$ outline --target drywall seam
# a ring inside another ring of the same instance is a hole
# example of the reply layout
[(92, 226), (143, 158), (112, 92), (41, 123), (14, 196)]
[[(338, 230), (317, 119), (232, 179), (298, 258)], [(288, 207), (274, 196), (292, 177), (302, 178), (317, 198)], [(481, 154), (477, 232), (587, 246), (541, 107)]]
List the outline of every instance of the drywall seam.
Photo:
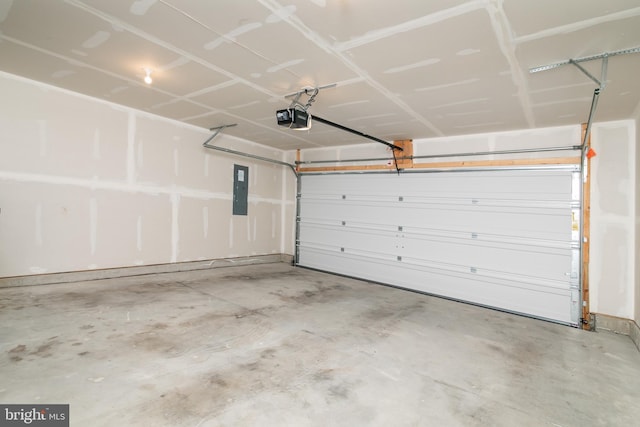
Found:
[(254, 216), (253, 221), (253, 228), (252, 241), (256, 242), (257, 232), (257, 216)]
[(203, 206), (202, 210), (203, 222), (203, 238), (206, 239), (208, 238), (209, 226), (209, 207), (207, 206)]
[[(252, 204), (263, 203), (277, 204), (281, 204), (282, 203), (279, 199), (264, 198), (256, 196), (249, 195), (248, 198), (248, 202)], [(288, 204), (286, 205), (295, 205), (295, 201), (288, 201), (284, 203)]]
[[(124, 80), (133, 85), (142, 85), (137, 80), (133, 80), (104, 70), (79, 61), (75, 59), (58, 54), (18, 40), (4, 35), (0, 31), (0, 42), (3, 38), (8, 41), (37, 51), (60, 59), (78, 66), (91, 69), (95, 71), (104, 73), (117, 79)], [(111, 102), (72, 92), (42, 83), (40, 85), (49, 89), (54, 88), (64, 93), (71, 94), (89, 99), (101, 101), (109, 105), (113, 108), (127, 111), (132, 110), (137, 114), (146, 113), (141, 110), (135, 110), (129, 107), (119, 106)], [(181, 119), (184, 121), (176, 121), (162, 117), (167, 121), (193, 129), (203, 132), (203, 128), (185, 123), (184, 120), (215, 115), (221, 111), (217, 110)], [(185, 96), (180, 96), (154, 87), (154, 91), (161, 93), (175, 99), (176, 101), (184, 101), (206, 109), (211, 110), (210, 106), (195, 101)], [(256, 126), (266, 129), (273, 130), (270, 126), (256, 122), (251, 122)], [(0, 71), (1, 74), (25, 81), (33, 81), (6, 73)], [(245, 119), (228, 111), (226, 114), (237, 119)], [(274, 99), (280, 99), (280, 97), (271, 93), (266, 93)], [(145, 114), (157, 120), (159, 116), (149, 113)], [(309, 143), (301, 137), (294, 136), (294, 138)], [(240, 138), (233, 138), (245, 142), (253, 142)], [(256, 87), (257, 90), (264, 92), (261, 88)], [(285, 131), (277, 130), (280, 133), (285, 134)], [(310, 143), (316, 146), (320, 144)], [(246, 83), (250, 86), (252, 84)], [(258, 143), (253, 144), (260, 145)]]
[(492, 0), (487, 9), (499, 46), (509, 65), (511, 72), (511, 77), (514, 84), (518, 89), (517, 94), (519, 100), (528, 125), (531, 128), (535, 127), (535, 123), (531, 100), (528, 94), (528, 86), (523, 69), (520, 65), (515, 53), (515, 45), (511, 36), (513, 33), (508, 19), (502, 7), (502, 1)]
[[(129, 85), (144, 86), (138, 79), (132, 79), (127, 77), (107, 70), (103, 68), (99, 68), (71, 57), (66, 56), (20, 40), (14, 38), (0, 32), (0, 41), (3, 39), (9, 42), (35, 51), (53, 57), (77, 67), (90, 69), (99, 73), (105, 74), (117, 80), (125, 80)], [(156, 88), (153, 89), (155, 91), (171, 97), (176, 97), (176, 95), (172, 93)]]
[[(82, 100), (90, 100), (92, 104), (98, 105), (100, 111), (109, 113), (122, 122), (125, 127), (120, 129), (124, 134), (117, 137), (123, 145), (120, 151), (114, 151), (117, 157), (108, 156), (109, 165), (116, 166), (116, 171), (120, 171), (116, 176), (103, 178), (98, 170), (109, 166), (105, 164), (90, 164), (94, 170), (84, 174), (68, 174), (68, 170), (54, 171), (41, 173), (38, 168), (26, 168), (21, 171), (11, 171), (16, 165), (0, 172), (0, 180), (3, 185), (7, 184), (16, 191), (31, 190), (41, 192), (53, 189), (65, 192), (75, 192), (70, 197), (79, 197), (81, 211), (86, 214), (80, 226), (82, 230), (77, 234), (81, 239), (80, 246), (86, 248), (85, 255), (100, 254), (105, 250), (103, 241), (105, 237), (103, 223), (108, 219), (102, 217), (102, 202), (110, 200), (119, 203), (121, 195), (131, 194), (135, 197), (149, 195), (167, 208), (171, 207), (171, 217), (167, 218), (169, 224), (163, 225), (158, 221), (153, 224), (145, 222), (145, 235), (142, 234), (142, 224), (136, 229), (137, 223), (127, 220), (126, 224), (118, 220), (118, 224), (125, 225), (126, 229), (136, 233), (130, 233), (131, 249), (147, 244), (146, 237), (154, 224), (163, 228), (163, 254), (157, 261), (164, 262), (171, 256), (173, 262), (186, 259), (186, 244), (191, 243), (184, 240), (190, 236), (184, 234), (184, 227), (181, 240), (179, 230), (175, 225), (176, 218), (184, 223), (185, 213), (184, 209), (180, 218), (180, 207), (190, 209), (192, 205), (187, 206), (188, 200), (180, 206), (178, 202), (184, 198), (191, 198), (205, 201), (201, 203), (194, 203), (202, 205), (208, 204), (217, 212), (219, 206), (222, 210), (232, 197), (221, 183), (212, 182), (201, 182), (197, 180), (181, 180), (185, 183), (183, 187), (172, 185), (171, 181), (178, 181), (171, 178), (171, 164), (163, 174), (168, 179), (164, 179), (158, 183), (150, 182), (141, 182), (137, 172), (137, 165), (142, 162), (142, 142), (139, 138), (140, 126), (147, 120), (135, 110), (128, 108), (116, 108), (108, 102), (101, 102), (97, 98), (86, 97), (56, 89), (47, 85), (42, 85), (29, 80), (28, 85), (36, 89), (43, 88), (57, 97), (65, 97), (69, 101), (76, 104)], [(261, 203), (263, 210), (275, 209), (283, 204), (282, 196), (278, 191), (277, 182), (274, 188), (272, 184), (258, 193), (249, 196), (249, 201), (254, 204)], [(104, 134), (101, 135), (95, 126), (91, 126), (81, 135), (86, 138), (85, 150), (78, 154), (82, 155), (88, 160), (94, 159), (99, 150), (100, 139), (102, 136), (102, 151), (104, 151)], [(34, 247), (43, 236), (45, 245), (51, 237), (56, 237), (55, 233), (51, 236), (47, 233), (47, 218), (57, 212), (49, 212), (46, 201), (40, 213), (40, 220), (43, 221), (39, 229), (36, 224), (36, 229), (26, 233), (24, 237)], [(194, 159), (197, 166), (198, 155), (205, 156), (206, 150), (202, 150), (199, 146), (192, 147), (185, 145), (180, 161), (187, 154)], [(51, 152), (58, 146), (54, 145), (48, 128), (52, 121), (42, 120), (40, 124), (44, 137), (49, 136), (50, 142), (49, 146), (44, 149)], [(26, 212), (28, 216), (26, 219), (28, 228), (33, 227), (35, 205), (40, 201), (35, 196), (30, 208)], [(239, 141), (243, 141), (244, 145), (252, 145), (280, 156), (284, 151), (275, 149), (237, 138), (233, 138)], [(179, 123), (169, 120), (165, 120), (149, 113), (148, 117), (155, 121), (150, 125), (155, 126), (164, 123)], [(38, 156), (38, 139), (33, 142), (34, 155)], [(274, 241), (265, 252), (270, 252), (277, 247), (277, 240)], [(269, 171), (269, 176), (278, 177), (278, 170)], [(34, 233), (39, 231), (43, 234), (39, 237), (35, 236), (36, 244), (33, 245)], [(38, 132), (38, 121), (33, 119), (34, 131)], [(135, 221), (141, 211), (134, 212), (131, 218)], [(266, 230), (258, 230), (254, 225), (254, 232), (256, 236)], [(194, 133), (195, 137), (207, 132), (199, 128), (198, 133)], [(9, 78), (7, 82), (22, 80), (27, 81), (26, 79)], [(134, 253), (132, 258), (139, 259), (143, 255)], [(149, 149), (153, 142), (150, 138), (146, 142)], [(46, 270), (32, 270), (32, 273), (40, 273)], [(174, 224), (173, 230), (167, 229), (170, 224)], [(84, 268), (88, 261), (77, 268)], [(179, 125), (174, 127), (186, 128), (190, 127)], [(222, 247), (222, 256), (227, 255)], [(87, 268), (98, 268), (92, 264)], [(222, 166), (228, 159), (222, 159)], [(229, 142), (230, 138), (225, 137), (225, 142)], [(167, 149), (169, 157), (171, 148)], [(18, 87), (23, 84), (14, 83)], [(223, 217), (227, 215), (221, 210)], [(259, 152), (256, 148), (250, 150)], [(148, 219), (145, 213), (143, 218)], [(217, 247), (217, 242), (212, 242)], [(137, 246), (133, 246), (134, 240)], [(70, 94), (66, 97), (64, 93)], [(105, 257), (104, 253), (100, 258)], [(247, 251), (243, 251), (242, 256)], [(225, 202), (216, 202), (220, 200)]]
[(171, 195), (171, 247), (171, 262), (173, 263), (177, 262), (179, 249), (178, 245), (179, 243), (179, 213), (180, 195), (175, 193)]
[[(358, 76), (362, 78), (379, 93), (404, 111), (418, 122), (422, 124), (438, 136), (445, 135), (434, 124), (422, 115), (418, 113), (399, 97), (365, 72), (350, 58), (346, 52), (341, 52), (319, 37), (316, 32), (308, 27), (299, 19), (294, 15), (284, 19), (289, 25), (318, 47), (323, 50), (334, 56)], [(262, 4), (273, 12), (281, 8), (276, 2), (269, 0), (259, 0)], [(476, 2), (481, 1), (484, 5), (487, 0), (476, 0)], [(469, 4), (476, 3), (471, 1)]]
[[(468, 141), (472, 138), (479, 137), (484, 137), (495, 136), (493, 137), (507, 136), (513, 138), (517, 138), (528, 135), (537, 136), (539, 135), (541, 140), (544, 139), (545, 135), (549, 132), (557, 133), (567, 131), (573, 131), (578, 138), (580, 137), (580, 124), (570, 125), (550, 127), (502, 131), (498, 132), (489, 132), (473, 134), (440, 137), (422, 138), (414, 140), (414, 145), (437, 142), (451, 142), (451, 143)], [(318, 149), (307, 149), (304, 151), (316, 150), (320, 150)]]
[(138, 252), (142, 252), (142, 215), (138, 215), (137, 221), (136, 224), (136, 247), (138, 251)]
[(13, 0), (7, 0), (3, 2), (0, 2), (0, 23), (4, 21), (7, 17), (13, 5)]
[[(129, 184), (113, 181), (66, 177), (52, 175), (20, 173), (16, 172), (0, 171), (0, 180), (5, 180), (26, 183), (33, 183), (72, 186), (94, 190), (104, 190), (117, 191), (131, 193), (139, 193), (151, 195), (177, 195), (190, 198), (204, 200), (214, 199), (225, 200), (232, 200), (232, 195), (228, 193), (213, 192), (182, 187), (174, 186), (162, 186), (151, 184), (145, 184), (141, 183)], [(248, 201), (251, 203), (265, 203), (278, 204), (283, 203), (281, 199), (262, 197), (254, 195), (249, 195)], [(293, 205), (295, 201), (287, 201), (286, 204)]]
[(136, 117), (134, 111), (129, 111), (128, 116), (127, 141), (127, 148), (126, 159), (127, 163), (126, 167), (127, 173), (127, 181), (130, 185), (135, 183), (135, 173), (136, 169), (135, 154), (135, 143), (136, 121)]
[[(634, 246), (635, 251), (634, 269), (634, 308), (635, 330), (634, 340), (640, 351), (640, 328), (638, 327), (640, 320), (640, 229), (640, 201), (637, 194), (634, 194), (636, 201), (634, 208), (634, 214), (635, 218), (634, 225), (635, 226), (634, 233), (635, 239)], [(640, 144), (640, 113), (640, 102), (634, 113), (636, 118), (632, 123), (633, 135), (635, 140), (634, 147), (635, 154), (634, 158), (635, 166), (634, 177), (635, 189), (634, 193), (637, 193), (640, 189), (640, 150), (637, 145)]]
[[(272, 210), (271, 215), (271, 238), (275, 240), (276, 234), (276, 212)], [(283, 253), (283, 249), (282, 247), (283, 243), (283, 239), (281, 236), (280, 246), (281, 244), (280, 251), (282, 253)]]
[(174, 173), (174, 174), (177, 178), (179, 175), (179, 152), (178, 148), (174, 148), (173, 153)]
[(136, 154), (136, 162), (135, 162), (138, 169), (142, 169), (144, 166), (144, 143), (141, 139), (137, 141)]
[[(353, 48), (361, 46), (402, 33), (425, 27), (459, 16), (481, 9), (487, 5), (487, 0), (475, 0), (447, 9), (440, 11), (396, 25), (371, 31), (362, 36), (353, 38), (348, 41), (334, 44), (334, 49), (339, 52), (343, 52)], [(265, 0), (260, 3), (266, 4)]]
[(35, 235), (36, 247), (43, 247), (42, 228), (42, 210), (43, 206), (41, 202), (36, 205), (35, 220)]
[(514, 38), (514, 42), (518, 44), (552, 36), (562, 34), (567, 34), (601, 24), (633, 17), (640, 15), (640, 7), (630, 9), (581, 21), (548, 29), (527, 35)]
[(89, 235), (90, 239), (90, 245), (91, 255), (95, 255), (96, 252), (97, 238), (98, 209), (97, 200), (94, 196), (89, 199), (89, 215), (90, 231)]
[(215, 65), (189, 52), (168, 43), (127, 23), (88, 5), (76, 0), (67, 0), (68, 3), (100, 19), (125, 30), (152, 43), (175, 53), (209, 69), (221, 74), (232, 80), (236, 80), (260, 92), (272, 97), (278, 97), (278, 95), (258, 85), (254, 82), (239, 77), (222, 68)]
[[(62, 88), (1, 71), (0, 72), (0, 77), (6, 78), (12, 80), (42, 88), (48, 91), (54, 91), (74, 97), (107, 106), (116, 111), (120, 111), (129, 114), (133, 113), (137, 118), (145, 118), (172, 124), (176, 127), (193, 131), (201, 134), (206, 138), (211, 132), (201, 127), (148, 112), (127, 107), (113, 102), (72, 91)], [(249, 146), (263, 149), (267, 149), (273, 152), (278, 152), (282, 153), (285, 151), (273, 147), (269, 147), (259, 143), (231, 135), (223, 135), (225, 142), (232, 143), (236, 141)], [(261, 127), (266, 128), (269, 126), (253, 123)], [(214, 113), (206, 113), (197, 117), (202, 116)], [(231, 115), (232, 117), (241, 118), (240, 116)], [(357, 82), (362, 79), (352, 79)], [(210, 107), (203, 104), (208, 110)], [(297, 138), (302, 141), (304, 138)], [(4, 37), (0, 33), (0, 38)], [(282, 131), (283, 135), (286, 132)]]
[[(637, 287), (639, 271), (635, 262), (638, 256), (638, 244), (635, 242), (638, 237), (638, 212), (636, 211), (637, 203), (638, 181), (636, 177), (640, 165), (637, 164), (637, 153), (638, 148), (636, 142), (637, 141), (635, 121), (631, 121), (629, 125), (629, 135), (630, 139), (629, 148), (629, 173), (631, 189), (628, 196), (629, 200), (629, 205), (631, 234), (633, 238), (630, 245), (631, 250), (628, 253), (628, 264), (630, 268), (631, 286), (632, 291), (630, 300), (631, 308), (631, 318), (635, 320), (635, 314), (637, 310), (636, 303), (636, 293), (640, 291)], [(632, 327), (637, 325), (632, 322)], [(634, 343), (639, 344), (634, 339)]]
[[(180, 128), (198, 132), (206, 136), (211, 133), (201, 127), (148, 112), (117, 104), (113, 102), (83, 94), (69, 90), (5, 72), (0, 70), (0, 77), (1, 77), (42, 88), (48, 91), (55, 91), (73, 97), (107, 106), (114, 110), (126, 113), (134, 113), (137, 117), (157, 120), (168, 123)], [(224, 137), (235, 141), (240, 141), (246, 144), (258, 147), (267, 148), (272, 150), (281, 151), (277, 149), (265, 146), (256, 142), (229, 135), (224, 135)], [(5, 37), (0, 34), (0, 38)], [(116, 75), (114, 77), (123, 78)], [(136, 85), (139, 82), (135, 81)]]
[(135, 0), (131, 5), (129, 10), (131, 14), (140, 16), (145, 15), (148, 11), (156, 2), (156, 0)]

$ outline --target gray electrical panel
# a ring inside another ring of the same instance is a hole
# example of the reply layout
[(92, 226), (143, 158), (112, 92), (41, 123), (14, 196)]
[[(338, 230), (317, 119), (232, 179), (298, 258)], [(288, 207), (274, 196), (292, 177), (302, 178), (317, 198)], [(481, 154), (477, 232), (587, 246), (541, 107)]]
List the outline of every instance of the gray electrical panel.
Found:
[(234, 165), (234, 176), (233, 199), (233, 215), (247, 215), (248, 205), (248, 167), (239, 165)]

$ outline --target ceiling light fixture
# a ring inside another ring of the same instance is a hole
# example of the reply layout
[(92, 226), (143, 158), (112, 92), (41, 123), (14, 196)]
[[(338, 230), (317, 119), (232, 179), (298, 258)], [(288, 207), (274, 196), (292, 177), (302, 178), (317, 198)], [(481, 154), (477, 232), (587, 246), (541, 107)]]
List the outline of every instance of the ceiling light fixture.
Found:
[(146, 74), (144, 78), (144, 81), (145, 83), (150, 85), (153, 81), (152, 77), (151, 76), (152, 71), (150, 69), (146, 68), (144, 68), (144, 70)]

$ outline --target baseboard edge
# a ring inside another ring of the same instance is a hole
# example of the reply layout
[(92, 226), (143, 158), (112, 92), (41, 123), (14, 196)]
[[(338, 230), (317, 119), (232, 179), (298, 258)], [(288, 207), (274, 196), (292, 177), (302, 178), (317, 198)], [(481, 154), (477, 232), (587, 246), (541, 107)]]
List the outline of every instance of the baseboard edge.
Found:
[(257, 264), (278, 263), (282, 262), (292, 264), (294, 256), (285, 254), (272, 254), (241, 257), (214, 259), (186, 262), (160, 264), (141, 266), (129, 266), (125, 267), (44, 274), (0, 278), (0, 288), (45, 285), (105, 279), (152, 274), (177, 272)]
[(634, 320), (596, 313), (595, 316), (595, 331), (605, 331), (629, 336), (629, 337), (638, 349), (640, 352), (640, 328)]

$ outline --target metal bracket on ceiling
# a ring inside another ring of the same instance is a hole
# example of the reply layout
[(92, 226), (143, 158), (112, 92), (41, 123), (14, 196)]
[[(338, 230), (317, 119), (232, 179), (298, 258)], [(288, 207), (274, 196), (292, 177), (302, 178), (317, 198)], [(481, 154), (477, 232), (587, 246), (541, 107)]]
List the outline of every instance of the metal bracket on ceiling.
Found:
[[(531, 74), (558, 68), (565, 65), (571, 64), (575, 66), (583, 73), (597, 84), (600, 89), (604, 89), (606, 82), (608, 63), (608, 59), (613, 56), (617, 56), (636, 53), (640, 53), (640, 47), (636, 47), (634, 48), (624, 49), (612, 52), (607, 52), (600, 54), (574, 59), (570, 59), (565, 61), (532, 68), (528, 70)], [(581, 63), (595, 60), (602, 59), (602, 66), (600, 79), (597, 78), (587, 71), (587, 70), (579, 64)]]
[(588, 77), (596, 83), (599, 87), (599, 89), (603, 89), (606, 85), (606, 77), (608, 65), (608, 56), (602, 56), (602, 63), (601, 76), (599, 80), (577, 62), (571, 58), (569, 62), (575, 66)]
[[(594, 92), (589, 116), (583, 142), (583, 164), (585, 154), (589, 147), (587, 143), (594, 114), (600, 92), (605, 88), (606, 84), (608, 65), (608, 59), (613, 56), (617, 56), (638, 53), (640, 53), (640, 47), (635, 47), (611, 52), (607, 52), (600, 54), (569, 60), (547, 65), (536, 67), (529, 69), (529, 73), (533, 74), (539, 72), (554, 69), (569, 64), (576, 66), (584, 74), (598, 85)], [(599, 79), (594, 76), (579, 63), (602, 59), (601, 75)]]
[[(331, 84), (313, 88), (306, 88), (294, 93), (287, 95), (285, 95), (285, 99), (289, 98), (293, 98), (289, 108), (293, 108), (297, 107), (302, 110), (306, 112), (313, 102), (315, 102), (315, 98), (321, 89), (325, 89), (334, 87), (338, 84), (334, 83)], [(303, 94), (309, 97), (307, 100), (306, 105), (299, 101)]]
[[(319, 91), (318, 87), (313, 89), (306, 89), (303, 91), (297, 93), (291, 103), (289, 107), (291, 109), (297, 107), (302, 110), (306, 112), (313, 102), (315, 102), (315, 98)], [(306, 104), (301, 104), (300, 99), (303, 94), (308, 95), (309, 97)]]
[(226, 128), (237, 126), (237, 122), (236, 124), (223, 125), (218, 127), (210, 128), (210, 130), (215, 132), (202, 144), (203, 147), (230, 154), (243, 157), (250, 158), (267, 162), (284, 166), (286, 166), (291, 169), (296, 177), (298, 177), (298, 173), (295, 165), (290, 164), (285, 162), (256, 155), (213, 145), (208, 143), (215, 138), (220, 132)]
[(206, 147), (210, 141), (211, 141), (223, 130), (227, 128), (237, 126), (237, 123), (233, 123), (235, 124), (224, 125), (208, 129), (211, 131), (215, 131), (214, 132), (202, 145)]

